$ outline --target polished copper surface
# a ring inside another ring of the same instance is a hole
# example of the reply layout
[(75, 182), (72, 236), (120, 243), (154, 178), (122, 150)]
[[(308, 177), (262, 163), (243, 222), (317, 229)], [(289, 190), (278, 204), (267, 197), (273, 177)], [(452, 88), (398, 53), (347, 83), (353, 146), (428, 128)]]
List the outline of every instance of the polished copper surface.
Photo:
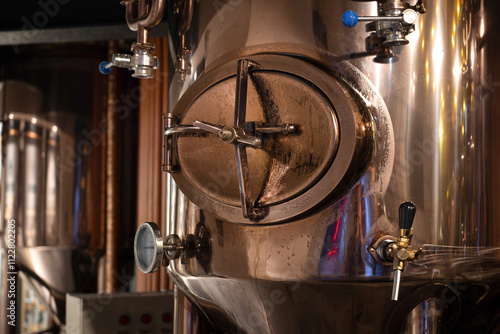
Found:
[[(119, 167), (118, 162), (118, 147), (117, 143), (118, 137), (118, 116), (116, 112), (116, 105), (115, 101), (117, 96), (116, 79), (116, 73), (110, 73), (107, 79), (107, 90), (106, 121), (107, 128), (106, 135), (106, 194), (106, 230), (105, 237), (106, 235), (105, 282), (105, 293), (111, 293), (116, 291), (117, 253), (118, 234), (117, 230), (119, 225), (118, 218), (119, 213), (118, 206), (118, 171)], [(116, 42), (113, 41), (108, 43), (108, 55), (112, 55), (116, 50)]]

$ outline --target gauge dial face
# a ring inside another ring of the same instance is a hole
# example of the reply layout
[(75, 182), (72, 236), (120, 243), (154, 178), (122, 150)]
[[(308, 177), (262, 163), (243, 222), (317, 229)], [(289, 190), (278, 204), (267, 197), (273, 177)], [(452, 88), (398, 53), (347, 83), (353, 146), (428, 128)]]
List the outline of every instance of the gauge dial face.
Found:
[(159, 227), (154, 223), (149, 222), (141, 224), (136, 233), (134, 245), (135, 260), (140, 270), (146, 273), (151, 273), (156, 271), (161, 263), (163, 252), (163, 243)]

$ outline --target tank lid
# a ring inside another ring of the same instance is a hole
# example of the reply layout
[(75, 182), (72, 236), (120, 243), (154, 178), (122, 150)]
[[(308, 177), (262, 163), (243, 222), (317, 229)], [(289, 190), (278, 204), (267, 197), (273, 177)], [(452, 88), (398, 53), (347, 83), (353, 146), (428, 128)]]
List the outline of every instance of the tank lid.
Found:
[[(178, 171), (173, 175), (178, 186), (192, 201), (203, 209), (229, 221), (245, 223), (266, 223), (283, 221), (308, 212), (326, 198), (341, 180), (351, 160), (355, 143), (353, 114), (358, 105), (330, 74), (311, 64), (289, 57), (272, 55), (251, 57), (242, 67), (242, 60), (229, 63), (202, 76), (182, 97), (173, 112), (178, 121), (177, 128), (193, 126), (203, 129), (175, 136), (175, 144), (170, 141), (167, 146), (175, 145)], [(176, 127), (171, 124), (170, 131), (175, 131)], [(339, 117), (338, 107), (343, 115)]]

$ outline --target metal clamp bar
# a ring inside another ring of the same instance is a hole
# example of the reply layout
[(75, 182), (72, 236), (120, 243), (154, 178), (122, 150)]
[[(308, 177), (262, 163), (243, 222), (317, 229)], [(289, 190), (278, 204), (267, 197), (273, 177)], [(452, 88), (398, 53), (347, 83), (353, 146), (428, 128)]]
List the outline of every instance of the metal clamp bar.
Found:
[[(235, 148), (237, 167), (238, 179), (243, 216), (252, 220), (256, 220), (258, 217), (258, 212), (254, 209), (254, 205), (252, 201), (250, 188), (249, 185), (249, 171), (246, 150), (246, 143), (236, 142)], [(236, 89), (234, 119), (234, 127), (244, 128), (246, 117), (247, 94), (249, 70), (260, 67), (259, 65), (247, 59), (243, 59), (238, 62)]]
[(176, 164), (175, 159), (176, 157), (174, 149), (176, 146), (175, 138), (171, 134), (166, 132), (172, 129), (176, 120), (175, 116), (171, 113), (163, 114), (163, 125), (164, 133), (163, 138), (162, 161), (162, 171), (167, 172), (175, 172), (176, 170), (175, 168)]
[(283, 134), (287, 135), (288, 134), (295, 133), (296, 130), (296, 126), (292, 124), (286, 123), (280, 126), (270, 127), (260, 127), (256, 128), (256, 132), (266, 134)]
[(222, 127), (213, 125), (209, 123), (198, 121), (200, 120), (195, 120), (193, 123), (194, 126), (211, 133), (217, 134), (224, 142), (229, 143), (236, 143), (243, 144), (257, 148), (261, 147), (262, 142), (260, 138), (250, 135), (243, 129), (239, 127), (233, 126), (226, 126)]
[(237, 77), (236, 87), (235, 110), (234, 126), (243, 127), (245, 122), (246, 116), (247, 93), (248, 83), (248, 75), (250, 70), (259, 67), (258, 64), (247, 59), (243, 59), (238, 62)]

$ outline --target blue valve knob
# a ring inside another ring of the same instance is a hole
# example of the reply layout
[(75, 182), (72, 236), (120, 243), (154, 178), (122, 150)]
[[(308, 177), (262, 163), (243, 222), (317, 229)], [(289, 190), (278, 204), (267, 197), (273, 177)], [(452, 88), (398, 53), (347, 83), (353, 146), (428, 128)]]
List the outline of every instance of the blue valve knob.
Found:
[(99, 68), (100, 73), (104, 74), (105, 75), (109, 74), (111, 72), (112, 66), (110, 66), (108, 67), (109, 62), (105, 61), (104, 61), (100, 63), (98, 68)]
[(347, 10), (342, 16), (342, 22), (345, 26), (350, 28), (355, 26), (358, 22), (358, 14), (355, 12), (351, 10)]

